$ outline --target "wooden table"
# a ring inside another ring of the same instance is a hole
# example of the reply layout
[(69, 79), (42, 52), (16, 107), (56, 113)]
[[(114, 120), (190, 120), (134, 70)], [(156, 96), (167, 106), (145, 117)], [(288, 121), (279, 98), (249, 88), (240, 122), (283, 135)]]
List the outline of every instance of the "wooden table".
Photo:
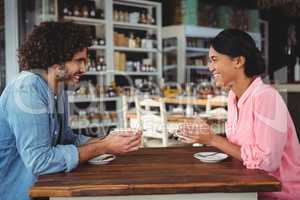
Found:
[(203, 163), (192, 156), (195, 152), (211, 150), (203, 147), (182, 147), (180, 148), (146, 148), (126, 155), (118, 156), (117, 159), (106, 165), (99, 165), (83, 164), (73, 171), (69, 173), (60, 173), (40, 176), (37, 182), (30, 190), (30, 196), (35, 199), (39, 199), (39, 197), (51, 197), (51, 199), (78, 199), (74, 197), (80, 197), (80, 199), (107, 199), (111, 200), (118, 199), (161, 199), (177, 199), (181, 200), (200, 199), (256, 199), (256, 193), (261, 192), (280, 191), (280, 182), (263, 171), (259, 170), (248, 170), (237, 160), (230, 157), (219, 163)]

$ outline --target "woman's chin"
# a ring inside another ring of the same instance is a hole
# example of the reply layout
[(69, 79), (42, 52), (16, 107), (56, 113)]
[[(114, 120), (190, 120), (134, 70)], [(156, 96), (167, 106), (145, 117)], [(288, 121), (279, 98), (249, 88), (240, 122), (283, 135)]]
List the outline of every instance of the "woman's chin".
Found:
[(216, 79), (215, 83), (217, 87), (223, 87), (224, 86), (224, 82), (219, 79)]

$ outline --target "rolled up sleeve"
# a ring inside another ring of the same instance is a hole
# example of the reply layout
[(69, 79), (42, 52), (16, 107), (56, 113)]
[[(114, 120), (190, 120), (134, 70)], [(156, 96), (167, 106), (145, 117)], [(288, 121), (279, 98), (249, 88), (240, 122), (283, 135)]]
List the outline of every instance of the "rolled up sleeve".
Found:
[(57, 145), (56, 147), (58, 151), (61, 151), (64, 158), (66, 164), (66, 168), (65, 171), (68, 172), (72, 170), (77, 167), (77, 166), (79, 162), (79, 155), (77, 147), (73, 145)]
[(264, 170), (270, 172), (277, 170), (281, 164), (281, 160), (285, 145), (287, 140), (288, 130), (288, 125), (287, 121), (288, 117), (288, 111), (285, 104), (279, 95), (280, 94), (270, 91), (255, 97), (254, 116), (253, 130), (254, 138), (249, 144), (245, 144), (241, 146), (241, 155), (244, 165), (248, 168), (255, 168)]

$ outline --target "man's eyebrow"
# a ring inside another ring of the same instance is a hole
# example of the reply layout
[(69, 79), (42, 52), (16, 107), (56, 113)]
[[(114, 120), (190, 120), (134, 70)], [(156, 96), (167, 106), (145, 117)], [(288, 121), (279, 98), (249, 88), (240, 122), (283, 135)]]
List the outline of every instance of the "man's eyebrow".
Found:
[(78, 61), (85, 61), (87, 59), (85, 58), (76, 58), (73, 60)]

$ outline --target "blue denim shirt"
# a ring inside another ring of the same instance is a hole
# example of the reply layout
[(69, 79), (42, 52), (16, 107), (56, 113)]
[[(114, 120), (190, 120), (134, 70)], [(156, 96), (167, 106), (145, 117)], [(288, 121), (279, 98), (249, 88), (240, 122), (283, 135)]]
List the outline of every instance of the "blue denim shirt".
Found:
[(61, 103), (58, 110), (64, 115), (63, 120), (63, 124), (65, 128), (58, 142), (58, 134), (61, 128), (53, 112), (54, 108), (54, 96), (47, 84), (39, 75), (26, 71), (19, 74), (14, 81), (7, 85), (0, 98), (0, 200), (25, 200), (29, 199), (28, 192), (30, 188), (34, 183), (39, 175), (65, 171), (68, 172), (75, 168), (79, 162), (79, 158), (77, 146), (85, 142), (89, 139), (85, 136), (73, 134), (71, 130), (68, 126), (68, 115), (67, 110), (68, 106), (67, 97), (65, 94), (59, 96)]

